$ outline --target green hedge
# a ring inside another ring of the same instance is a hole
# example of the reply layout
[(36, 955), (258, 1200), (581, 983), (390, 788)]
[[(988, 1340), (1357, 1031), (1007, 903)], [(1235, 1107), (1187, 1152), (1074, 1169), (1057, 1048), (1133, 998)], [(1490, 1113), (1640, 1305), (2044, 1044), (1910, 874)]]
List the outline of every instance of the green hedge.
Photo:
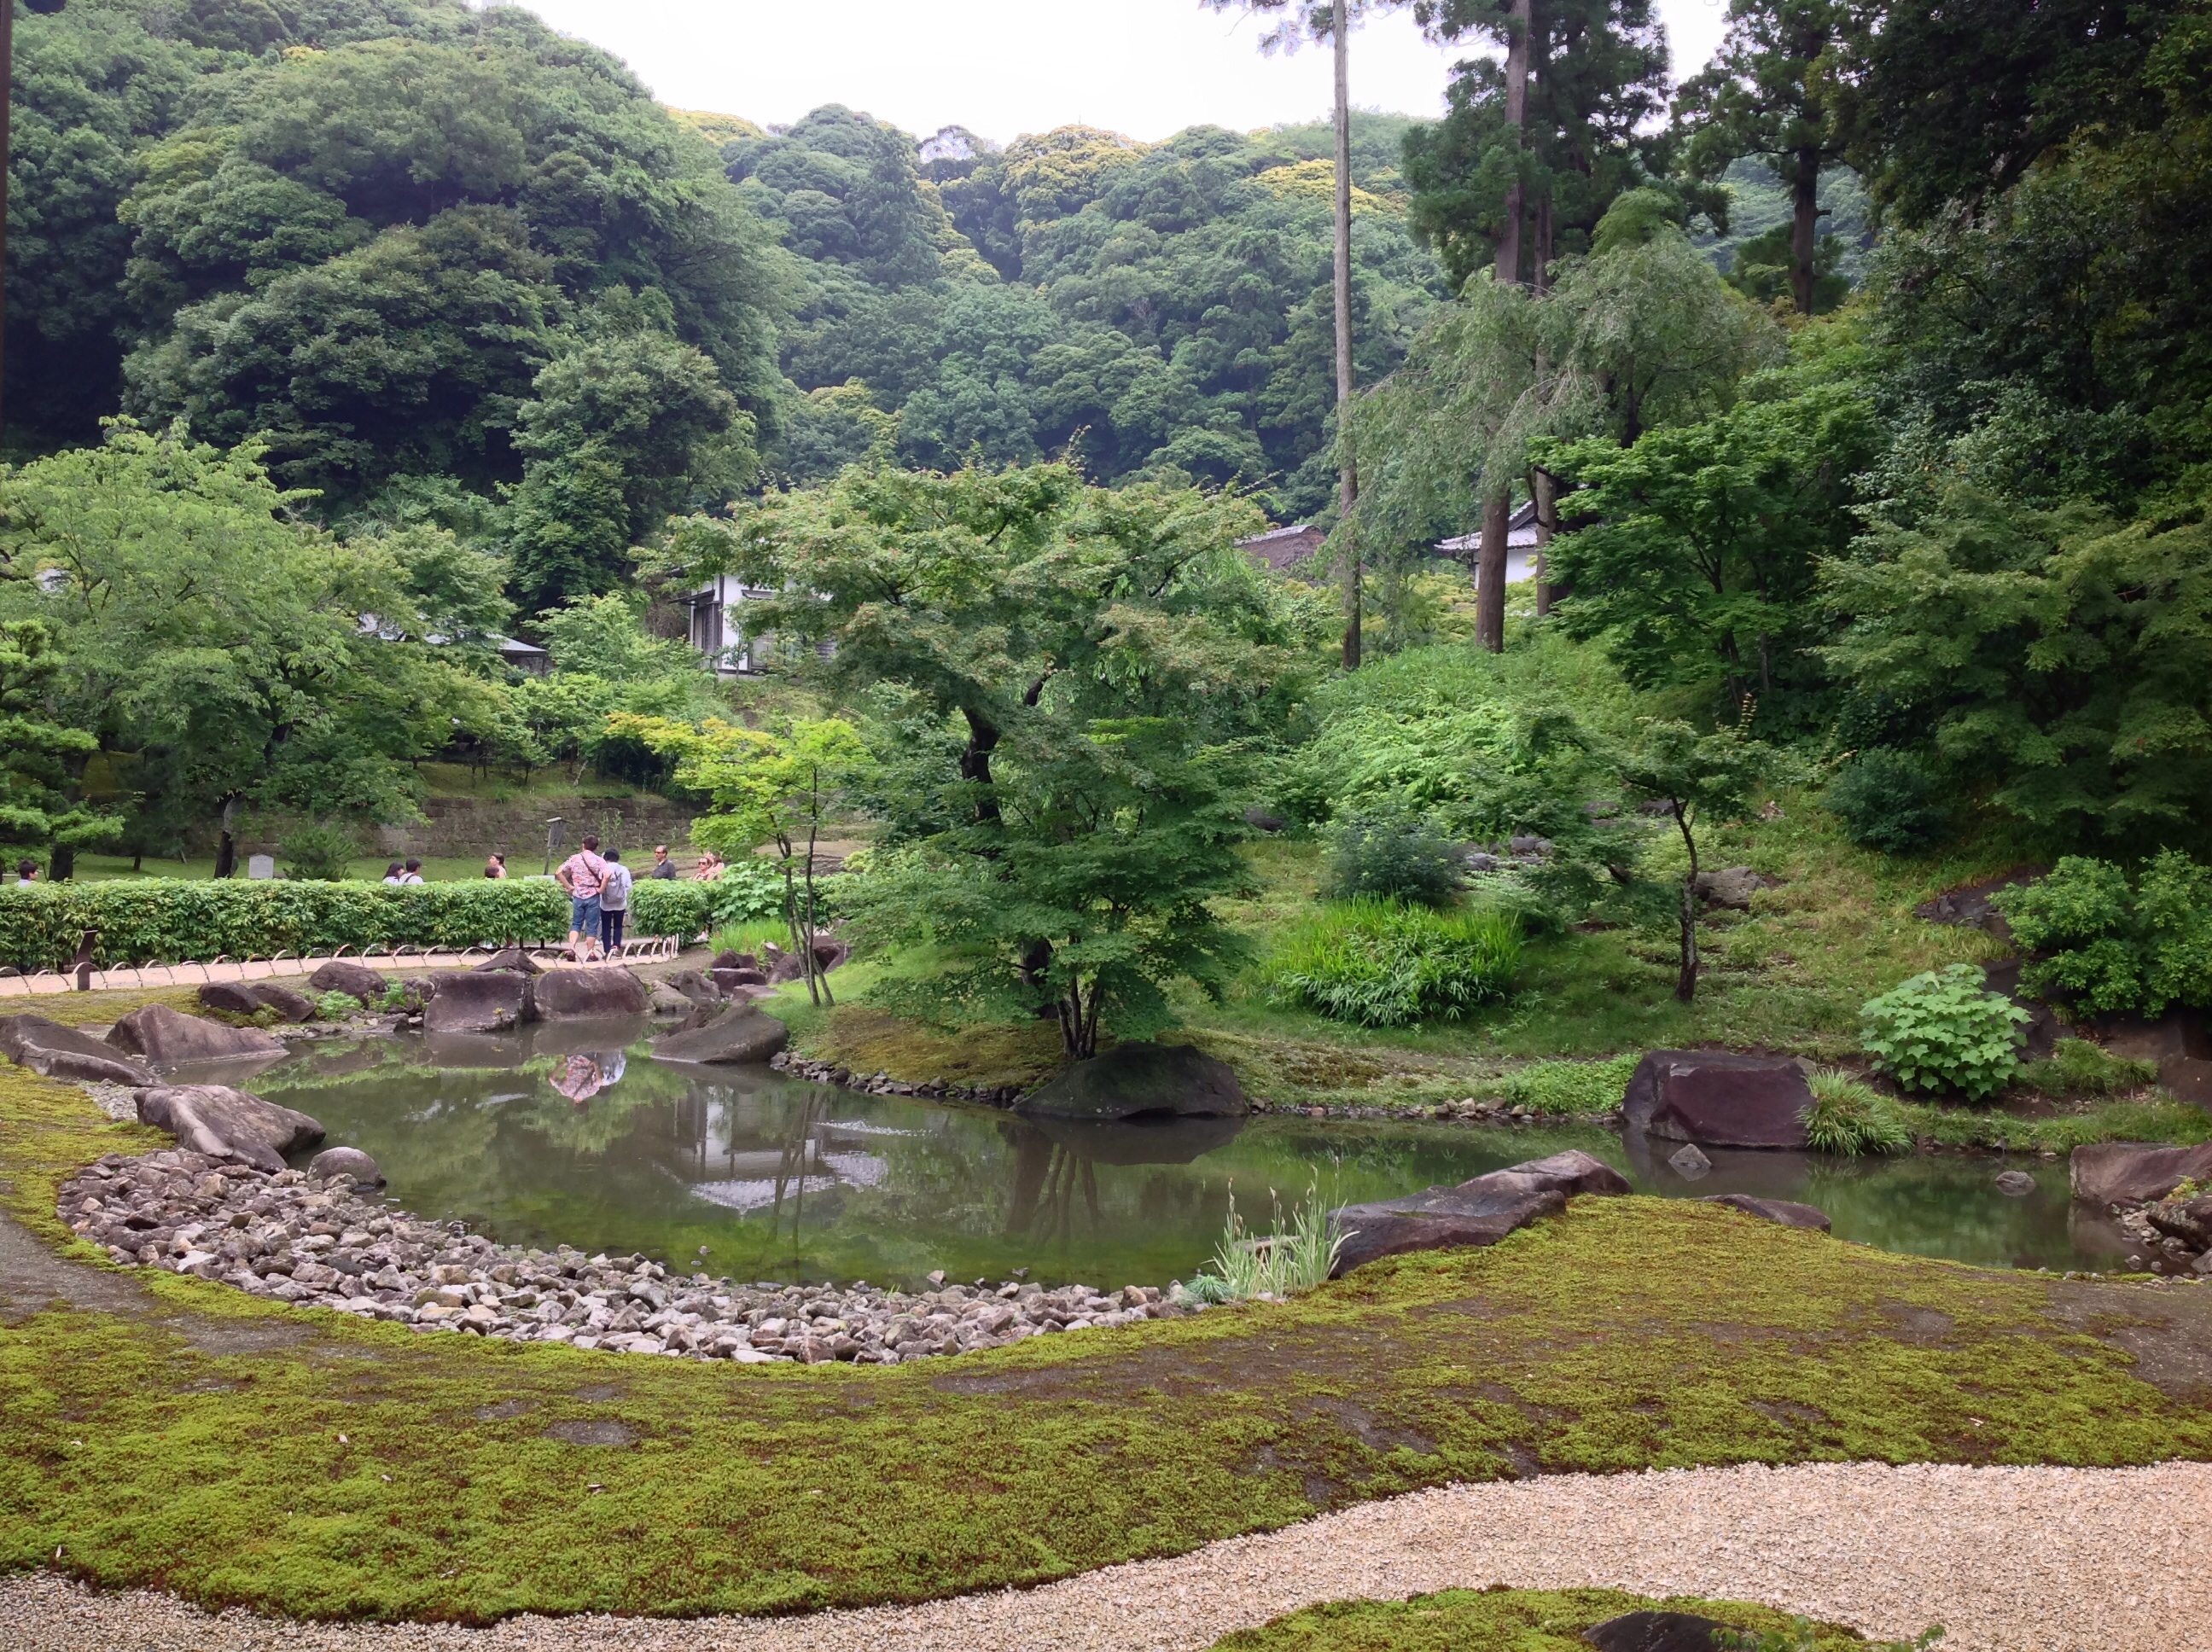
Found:
[[(569, 902), (556, 885), (542, 879), (486, 880), (399, 886), (356, 883), (147, 879), (77, 884), (13, 886), (0, 890), (0, 962), (27, 971), (62, 968), (72, 960), (85, 930), (99, 934), (93, 961), (101, 967), (295, 954), (401, 945), (461, 947), (508, 939), (545, 941), (566, 937)], [(688, 939), (707, 927), (711, 911), (711, 885), (639, 883), (634, 889), (629, 933), (637, 936), (678, 934)]]

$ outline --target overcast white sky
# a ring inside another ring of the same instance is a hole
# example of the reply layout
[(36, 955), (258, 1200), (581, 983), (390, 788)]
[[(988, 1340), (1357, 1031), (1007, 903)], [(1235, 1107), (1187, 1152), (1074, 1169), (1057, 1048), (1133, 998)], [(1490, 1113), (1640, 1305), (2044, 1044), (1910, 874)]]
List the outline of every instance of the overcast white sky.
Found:
[[(1324, 115), (1328, 106), (1328, 55), (1309, 47), (1290, 56), (1262, 57), (1257, 47), (1261, 26), (1237, 14), (1212, 14), (1191, 0), (524, 0), (554, 26), (622, 56), (665, 103), (738, 115), (765, 124), (790, 122), (827, 101), (863, 109), (920, 136), (957, 123), (998, 142), (1079, 121), (1152, 141), (1201, 121), (1245, 130)], [(1352, 35), (1352, 93), (1356, 105), (1421, 115), (1439, 113), (1450, 64), (1461, 53), (1431, 46), (1401, 13), (1359, 27)], [(1703, 64), (1720, 37), (1723, 0), (1657, 0), (1669, 29), (1678, 79)]]

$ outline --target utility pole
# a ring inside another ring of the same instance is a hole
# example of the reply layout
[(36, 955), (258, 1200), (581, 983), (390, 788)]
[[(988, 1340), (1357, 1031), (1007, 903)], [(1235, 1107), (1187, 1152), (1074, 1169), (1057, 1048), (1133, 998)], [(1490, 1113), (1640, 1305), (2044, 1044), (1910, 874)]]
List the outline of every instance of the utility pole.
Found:
[(1358, 483), (1352, 427), (1354, 378), (1352, 331), (1350, 112), (1348, 97), (1348, 37), (1352, 0), (1334, 0), (1332, 31), (1334, 52), (1335, 175), (1334, 271), (1338, 437), (1340, 457), (1339, 531), (1342, 541), (1345, 629), (1341, 660), (1346, 670), (1358, 670), (1362, 659), (1361, 560), (1355, 514)]
[[(12, 41), (15, 0), (0, 0), (0, 434), (4, 434), (6, 231), (10, 159), (10, 115), (12, 102)], [(67, 0), (23, 0), (33, 13), (51, 15), (63, 10)]]

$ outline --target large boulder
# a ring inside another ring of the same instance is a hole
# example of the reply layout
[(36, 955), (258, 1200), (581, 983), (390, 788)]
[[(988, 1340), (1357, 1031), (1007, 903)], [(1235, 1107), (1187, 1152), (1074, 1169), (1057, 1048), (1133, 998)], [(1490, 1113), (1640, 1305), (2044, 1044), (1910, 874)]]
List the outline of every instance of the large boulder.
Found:
[(787, 1046), (789, 1034), (784, 1023), (747, 1004), (730, 1005), (702, 1025), (674, 1032), (660, 1039), (652, 1049), (655, 1059), (689, 1063), (722, 1064), (764, 1063)]
[(647, 1009), (650, 1014), (658, 1017), (690, 1015), (694, 1007), (691, 999), (664, 983), (655, 983), (649, 988)]
[(500, 950), (483, 962), (472, 967), (477, 973), (507, 971), (534, 976), (543, 973), (543, 967), (520, 949), (510, 947)]
[(2203, 1184), (2212, 1181), (2212, 1145), (2187, 1147), (2144, 1143), (2101, 1143), (2075, 1148), (2070, 1159), (2070, 1185), (2075, 1200), (2095, 1206), (2141, 1204), (2166, 1198), (2185, 1181)]
[(2212, 1194), (2199, 1194), (2183, 1200), (2164, 1200), (2148, 1205), (2144, 1213), (2154, 1228), (2197, 1250), (2212, 1249)]
[(0, 1017), (0, 1050), (23, 1067), (48, 1077), (77, 1082), (109, 1082), (134, 1085), (153, 1084), (155, 1077), (146, 1066), (82, 1031), (36, 1015), (22, 1014)]
[(711, 978), (710, 984), (719, 998), (726, 998), (744, 987), (766, 986), (769, 981), (768, 975), (759, 969), (738, 968), (726, 969), (717, 967), (708, 973)]
[(199, 987), (196, 997), (204, 1009), (249, 1017), (264, 1009), (272, 1010), (288, 1023), (302, 1023), (314, 1018), (317, 1011), (313, 1001), (295, 991), (270, 983), (209, 982)]
[(665, 978), (663, 984), (683, 996), (693, 1005), (717, 1005), (723, 1001), (723, 993), (715, 982), (710, 979), (706, 972), (694, 969), (676, 971)]
[(1764, 875), (1746, 865), (1699, 872), (1695, 884), (1695, 894), (1708, 906), (1747, 912), (1754, 895), (1765, 889), (1776, 886), (1780, 880)]
[(532, 980), (517, 972), (501, 970), (493, 972), (452, 971), (441, 979), (434, 994), (422, 1010), (425, 1033), (490, 1033), (516, 1029), (530, 1016)]
[(285, 1169), (283, 1154), (323, 1139), (324, 1127), (311, 1116), (270, 1103), (245, 1091), (214, 1084), (155, 1085), (137, 1090), (135, 1098), (140, 1121), (171, 1133), (180, 1146), (216, 1157), (240, 1161), (272, 1173)]
[(538, 975), (531, 985), (535, 1017), (542, 1021), (612, 1019), (643, 1015), (648, 1008), (649, 996), (646, 985), (627, 969), (614, 966), (555, 968)]
[(1814, 1100), (1803, 1069), (1790, 1058), (1718, 1052), (1663, 1050), (1645, 1054), (1631, 1078), (1622, 1106), (1626, 1127), (1662, 1139), (1695, 1142), (1705, 1146), (1802, 1149), (1808, 1145), (1803, 1120)]
[(385, 1179), (374, 1157), (361, 1149), (345, 1146), (325, 1149), (314, 1156), (307, 1166), (309, 1176), (325, 1180), (337, 1178), (349, 1180), (357, 1186), (373, 1187), (385, 1186)]
[(372, 1003), (382, 1000), (387, 980), (383, 974), (362, 963), (344, 959), (332, 959), (319, 966), (308, 978), (308, 986), (318, 994), (336, 991), (345, 993)]
[(1191, 1047), (1132, 1042), (1070, 1066), (1018, 1102), (1016, 1110), (1029, 1116), (1091, 1121), (1121, 1120), (1143, 1117), (1243, 1116), (1250, 1108), (1233, 1071), (1225, 1063)]
[(142, 1005), (117, 1020), (106, 1037), (110, 1045), (158, 1067), (284, 1054), (285, 1045), (259, 1028), (239, 1028), (188, 1015), (161, 1003)]
[(1830, 1230), (1831, 1222), (1826, 1214), (1815, 1206), (1795, 1201), (1765, 1198), (1744, 1193), (1729, 1193), (1706, 1197), (1702, 1202), (1715, 1204), (1762, 1219), (1780, 1224), (1825, 1232)]
[(1417, 1251), (1490, 1245), (1534, 1221), (1562, 1212), (1568, 1197), (1579, 1193), (1616, 1195), (1630, 1192), (1628, 1180), (1603, 1162), (1577, 1149), (1480, 1175), (1455, 1187), (1436, 1187), (1396, 1200), (1340, 1207), (1328, 1214), (1331, 1225), (1342, 1239), (1334, 1272), (1338, 1276), (1371, 1260)]

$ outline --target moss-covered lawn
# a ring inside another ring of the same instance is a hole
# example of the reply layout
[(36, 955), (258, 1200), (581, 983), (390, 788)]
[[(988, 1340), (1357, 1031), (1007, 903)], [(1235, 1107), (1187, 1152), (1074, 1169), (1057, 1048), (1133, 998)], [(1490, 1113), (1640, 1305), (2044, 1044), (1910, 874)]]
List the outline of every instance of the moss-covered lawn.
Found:
[(1330, 1602), (1291, 1613), (1255, 1629), (1233, 1632), (1215, 1643), (1215, 1652), (1589, 1652), (1585, 1629), (1638, 1610), (1687, 1613), (1732, 1627), (1753, 1644), (1773, 1637), (1777, 1652), (1838, 1652), (1867, 1646), (1863, 1638), (1850, 1630), (1813, 1623), (1754, 1604), (1680, 1598), (1656, 1600), (1595, 1588), (1545, 1590), (1450, 1590), (1397, 1601)]
[[(0, 1565), (60, 1564), (100, 1584), (159, 1583), (196, 1600), (292, 1613), (483, 1619), (520, 1610), (775, 1611), (900, 1600), (1046, 1579), (1291, 1521), (1324, 1509), (1428, 1485), (1522, 1473), (1832, 1459), (2118, 1464), (2212, 1455), (2212, 1418), (2171, 1362), (2138, 1372), (2123, 1345), (2145, 1333), (2203, 1355), (2201, 1298), (2190, 1288), (2070, 1285), (1881, 1254), (1678, 1201), (1590, 1200), (1492, 1250), (1432, 1255), (1369, 1269), (1304, 1298), (889, 1369), (730, 1367), (429, 1335), (250, 1301), (219, 1285), (135, 1272), (137, 1306), (118, 1306), (114, 1283), (0, 1328)], [(56, 1180), (100, 1152), (151, 1145), (149, 1132), (106, 1123), (72, 1089), (0, 1067), (0, 1200), (47, 1244), (70, 1245), (51, 1213)]]

